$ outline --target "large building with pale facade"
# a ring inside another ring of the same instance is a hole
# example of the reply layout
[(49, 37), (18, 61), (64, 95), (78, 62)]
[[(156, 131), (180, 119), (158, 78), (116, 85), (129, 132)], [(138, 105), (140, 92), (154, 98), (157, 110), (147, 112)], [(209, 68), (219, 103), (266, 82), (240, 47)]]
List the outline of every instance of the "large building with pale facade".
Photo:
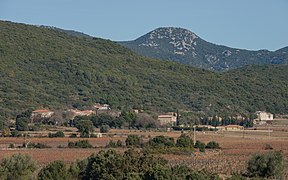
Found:
[(41, 121), (43, 119), (47, 118), (51, 118), (54, 113), (55, 112), (45, 109), (38, 109), (33, 111), (32, 111), (30, 119), (31, 124), (32, 123), (36, 121)]
[(170, 124), (170, 125), (174, 126), (172, 125), (176, 125), (177, 119), (177, 113), (172, 112), (170, 113), (162, 114), (158, 116), (158, 121), (159, 121), (161, 126)]
[(274, 118), (273, 114), (263, 111), (258, 111), (255, 113), (257, 117), (258, 118), (254, 119), (254, 124), (264, 124), (268, 121), (272, 121)]

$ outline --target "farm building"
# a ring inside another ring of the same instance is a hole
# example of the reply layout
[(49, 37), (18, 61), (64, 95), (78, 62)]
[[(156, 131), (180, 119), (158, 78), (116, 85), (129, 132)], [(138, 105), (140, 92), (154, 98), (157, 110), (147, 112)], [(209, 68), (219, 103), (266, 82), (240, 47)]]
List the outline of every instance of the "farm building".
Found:
[(164, 125), (170, 124), (171, 125), (176, 125), (177, 119), (177, 113), (169, 113), (165, 114), (159, 115), (157, 120), (159, 121), (161, 126)]
[(52, 116), (54, 113), (55, 112), (45, 109), (37, 109), (39, 110), (32, 111), (30, 119), (31, 123), (32, 123), (37, 119), (44, 119), (52, 117)]
[(109, 110), (110, 108), (111, 107), (107, 104), (105, 104), (95, 103), (93, 107), (98, 110)]
[(253, 122), (255, 124), (261, 124), (259, 125), (263, 124), (266, 124), (267, 121), (272, 121), (274, 119), (273, 114), (263, 111), (258, 111), (255, 113), (257, 116), (256, 120), (255, 118)]
[(216, 129), (218, 129), (220, 131), (237, 131), (244, 130), (244, 127), (243, 126), (235, 125), (229, 125), (225, 126), (217, 126)]
[(96, 114), (96, 112), (91, 110), (83, 110), (83, 111), (75, 109), (71, 109), (67, 111), (71, 117), (71, 119), (74, 119), (74, 117), (79, 116), (88, 116), (94, 114)]

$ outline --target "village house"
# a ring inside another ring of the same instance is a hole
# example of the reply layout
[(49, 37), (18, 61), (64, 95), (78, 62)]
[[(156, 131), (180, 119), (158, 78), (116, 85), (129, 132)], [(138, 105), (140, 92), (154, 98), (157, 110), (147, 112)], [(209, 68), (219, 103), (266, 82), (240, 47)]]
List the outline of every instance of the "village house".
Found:
[(67, 111), (70, 115), (70, 116), (73, 120), (76, 116), (88, 116), (94, 114), (96, 114), (96, 112), (91, 110), (83, 110), (83, 111), (75, 109), (71, 109)]
[(159, 115), (157, 120), (159, 121), (161, 126), (164, 125), (170, 124), (173, 125), (171, 126), (176, 125), (177, 119), (177, 113), (171, 112), (170, 113), (166, 113), (166, 114)]
[(92, 135), (97, 138), (102, 138), (103, 136), (103, 134), (101, 133), (93, 133)]
[(265, 112), (266, 111), (257, 111), (255, 114), (257, 115), (257, 119), (261, 121), (264, 120), (265, 121), (269, 120), (273, 120), (273, 114)]
[(106, 104), (95, 103), (93, 107), (98, 110), (109, 110), (110, 109), (110, 105)]
[(211, 129), (215, 129), (215, 127), (211, 125), (197, 125), (198, 128), (204, 128)]
[(253, 123), (256, 124), (261, 124), (259, 125), (263, 124), (266, 124), (267, 121), (272, 121), (274, 119), (273, 114), (263, 111), (258, 111), (255, 113), (257, 117), (258, 118), (254, 119)]
[(225, 126), (218, 126), (215, 128), (219, 130), (217, 131), (239, 131), (244, 130), (244, 127), (239, 125), (227, 125)]
[(55, 112), (45, 109), (40, 109), (32, 111), (31, 115), (30, 120), (31, 123), (35, 122), (36, 118), (38, 120), (51, 118), (54, 113)]

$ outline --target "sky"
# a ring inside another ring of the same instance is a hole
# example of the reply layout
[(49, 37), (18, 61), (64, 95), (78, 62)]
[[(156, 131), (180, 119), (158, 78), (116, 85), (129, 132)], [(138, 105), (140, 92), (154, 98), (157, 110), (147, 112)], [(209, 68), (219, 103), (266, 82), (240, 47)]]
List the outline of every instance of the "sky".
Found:
[(81, 0), (0, 0), (0, 20), (4, 20), (23, 23), (27, 24), (52, 26), (64, 29), (79, 31), (93, 36), (116, 41), (120, 41), (133, 40), (159, 27), (180, 27), (185, 28), (193, 32), (206, 41), (221, 45), (237, 48), (253, 50), (266, 49), (273, 51), (288, 46), (288, 0), (176, 0)]

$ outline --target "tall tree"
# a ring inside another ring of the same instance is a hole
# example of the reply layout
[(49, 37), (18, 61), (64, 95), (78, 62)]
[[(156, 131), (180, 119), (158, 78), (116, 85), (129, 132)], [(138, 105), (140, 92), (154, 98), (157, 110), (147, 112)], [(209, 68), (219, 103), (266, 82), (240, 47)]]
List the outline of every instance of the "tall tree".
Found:
[(80, 133), (80, 137), (89, 137), (90, 133), (94, 131), (94, 127), (92, 121), (88, 120), (81, 120), (76, 122), (76, 127)]

